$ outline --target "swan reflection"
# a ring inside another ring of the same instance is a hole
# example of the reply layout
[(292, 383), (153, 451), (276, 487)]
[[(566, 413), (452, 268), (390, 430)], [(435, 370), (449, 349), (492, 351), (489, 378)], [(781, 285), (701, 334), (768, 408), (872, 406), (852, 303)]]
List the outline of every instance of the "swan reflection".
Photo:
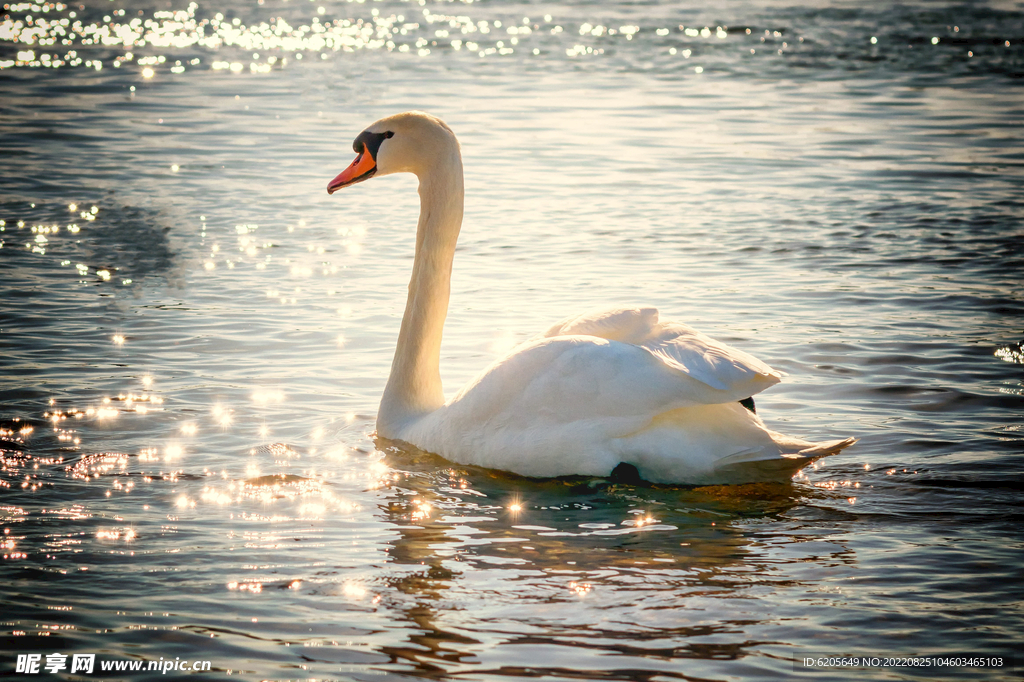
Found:
[[(751, 603), (741, 607), (708, 600), (724, 591), (771, 587), (775, 568), (765, 557), (762, 538), (744, 527), (748, 521), (771, 522), (807, 501), (807, 488), (786, 483), (690, 488), (649, 485), (623, 485), (586, 477), (552, 480), (530, 479), (488, 469), (456, 466), (407, 444), (380, 439), (376, 442), (390, 471), (381, 477), (383, 495), (378, 510), (398, 533), (385, 549), (398, 576), (385, 580), (393, 592), (381, 602), (413, 628), (405, 644), (380, 647), (396, 663), (433, 676), (487, 668), (486, 654), (496, 639), (505, 644), (582, 647), (607, 654), (625, 653), (671, 659), (739, 658), (752, 653), (756, 644), (729, 635), (774, 619)], [(524, 648), (521, 660), (507, 653), (502, 673), (538, 674), (546, 669)], [(463, 629), (462, 611), (474, 613), (472, 634)], [(595, 663), (592, 673), (597, 677), (604, 669)]]

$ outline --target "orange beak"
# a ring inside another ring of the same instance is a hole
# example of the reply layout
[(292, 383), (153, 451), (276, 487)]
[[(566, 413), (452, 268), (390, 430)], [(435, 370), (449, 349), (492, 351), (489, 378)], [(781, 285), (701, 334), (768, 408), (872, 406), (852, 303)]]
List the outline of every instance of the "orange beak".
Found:
[(345, 170), (336, 177), (329, 183), (327, 188), (328, 194), (332, 194), (336, 191), (342, 188), (368, 179), (374, 175), (377, 169), (375, 160), (364, 143), (363, 150)]

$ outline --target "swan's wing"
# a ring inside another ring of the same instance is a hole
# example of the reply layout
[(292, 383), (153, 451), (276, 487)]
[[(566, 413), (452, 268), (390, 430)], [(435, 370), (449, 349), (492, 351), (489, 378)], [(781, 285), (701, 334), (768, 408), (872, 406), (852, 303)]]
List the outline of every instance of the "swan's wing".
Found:
[(640, 346), (588, 336), (556, 336), (525, 344), (489, 367), (447, 404), (449, 410), (467, 420), (496, 423), (505, 426), (525, 426), (537, 420), (553, 424), (608, 418), (640, 419), (644, 422), (665, 411), (681, 407), (729, 402), (748, 397), (714, 387), (692, 376), (676, 362)]
[(654, 308), (624, 308), (591, 312), (566, 319), (554, 325), (538, 338), (571, 335), (589, 335), (613, 341), (618, 341), (642, 347), (673, 368), (711, 387), (728, 393), (734, 401), (747, 398), (780, 381), (781, 374), (751, 355), (715, 340), (680, 322), (659, 320), (658, 310)]
[(587, 335), (544, 338), (523, 345), (491, 365), (442, 408), (411, 424), (400, 438), (460, 463), (500, 468), (531, 476), (555, 476), (568, 474), (607, 475), (619, 461), (609, 442), (645, 428), (658, 413), (678, 407), (722, 400), (720, 392), (674, 369), (642, 347)]
[(781, 381), (781, 374), (751, 355), (711, 338), (684, 324), (677, 322), (659, 323), (659, 329), (644, 341), (640, 345), (669, 365), (708, 385), (713, 388), (728, 392), (738, 400), (749, 397)]

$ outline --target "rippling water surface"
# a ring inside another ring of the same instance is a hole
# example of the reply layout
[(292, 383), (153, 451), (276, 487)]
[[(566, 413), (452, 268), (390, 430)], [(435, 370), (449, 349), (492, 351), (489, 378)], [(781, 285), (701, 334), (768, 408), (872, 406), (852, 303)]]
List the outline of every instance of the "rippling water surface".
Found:
[[(1021, 523), (1024, 482), (1024, 224), (1024, 10), (1017, 2), (905, 4), (878, 10), (841, 2), (776, 7), (754, 1), (680, 7), (627, 2), (362, 2), (130, 3), (89, 0), (87, 5), (6, 3), (0, 26), (0, 456), (2, 675), (14, 675), (15, 653), (97, 653), (100, 659), (210, 659), (214, 670), (187, 679), (443, 679), (774, 680), (807, 653), (1012, 655), (1024, 630)], [(404, 304), (418, 205), (412, 176), (378, 179), (328, 198), (325, 184), (351, 161), (351, 139), (375, 118), (414, 107), (441, 115), (462, 138), (468, 200), (441, 363), (449, 394), (494, 357), (569, 313), (612, 303), (650, 305), (755, 354), (790, 376), (757, 400), (768, 426), (810, 439), (856, 435), (860, 443), (784, 485), (689, 488), (612, 485), (601, 480), (528, 480), (374, 446), (371, 435)], [(857, 679), (1009, 679), (1020, 671), (860, 670)], [(807, 679), (850, 680), (850, 671), (800, 672)], [(141, 671), (123, 679), (168, 678)]]

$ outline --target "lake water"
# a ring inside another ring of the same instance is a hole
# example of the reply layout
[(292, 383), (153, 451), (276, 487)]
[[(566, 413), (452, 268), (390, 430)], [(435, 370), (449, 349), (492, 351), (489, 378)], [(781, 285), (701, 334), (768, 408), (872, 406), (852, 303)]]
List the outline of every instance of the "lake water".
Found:
[[(397, 680), (402, 679), (689, 680), (1014, 679), (1018, 667), (807, 669), (793, 662), (811, 654), (1013, 656), (1024, 634), (1024, 351), (1024, 7), (1017, 2), (915, 3), (870, 10), (870, 3), (808, 2), (777, 7), (754, 0), (678, 7), (637, 2), (339, 2), (155, 3), (88, 0), (88, 5), (9, 3), (0, 17), (0, 456), (0, 655), (0, 676), (16, 676), (16, 654), (95, 653), (98, 660), (211, 660), (209, 673), (107, 673), (105, 679)], [(423, 454), (377, 451), (371, 436), (405, 301), (419, 203), (411, 175), (378, 179), (327, 197), (325, 184), (352, 160), (351, 140), (375, 118), (416, 107), (445, 118), (463, 142), (467, 204), (441, 364), (448, 395), (500, 353), (569, 314), (608, 304), (652, 305), (789, 373), (785, 382), (758, 396), (758, 410), (771, 428), (813, 440), (857, 435), (859, 443), (786, 484), (703, 488), (627, 486), (586, 479), (540, 481), (452, 465)], [(30, 678), (98, 679), (65, 669)]]

